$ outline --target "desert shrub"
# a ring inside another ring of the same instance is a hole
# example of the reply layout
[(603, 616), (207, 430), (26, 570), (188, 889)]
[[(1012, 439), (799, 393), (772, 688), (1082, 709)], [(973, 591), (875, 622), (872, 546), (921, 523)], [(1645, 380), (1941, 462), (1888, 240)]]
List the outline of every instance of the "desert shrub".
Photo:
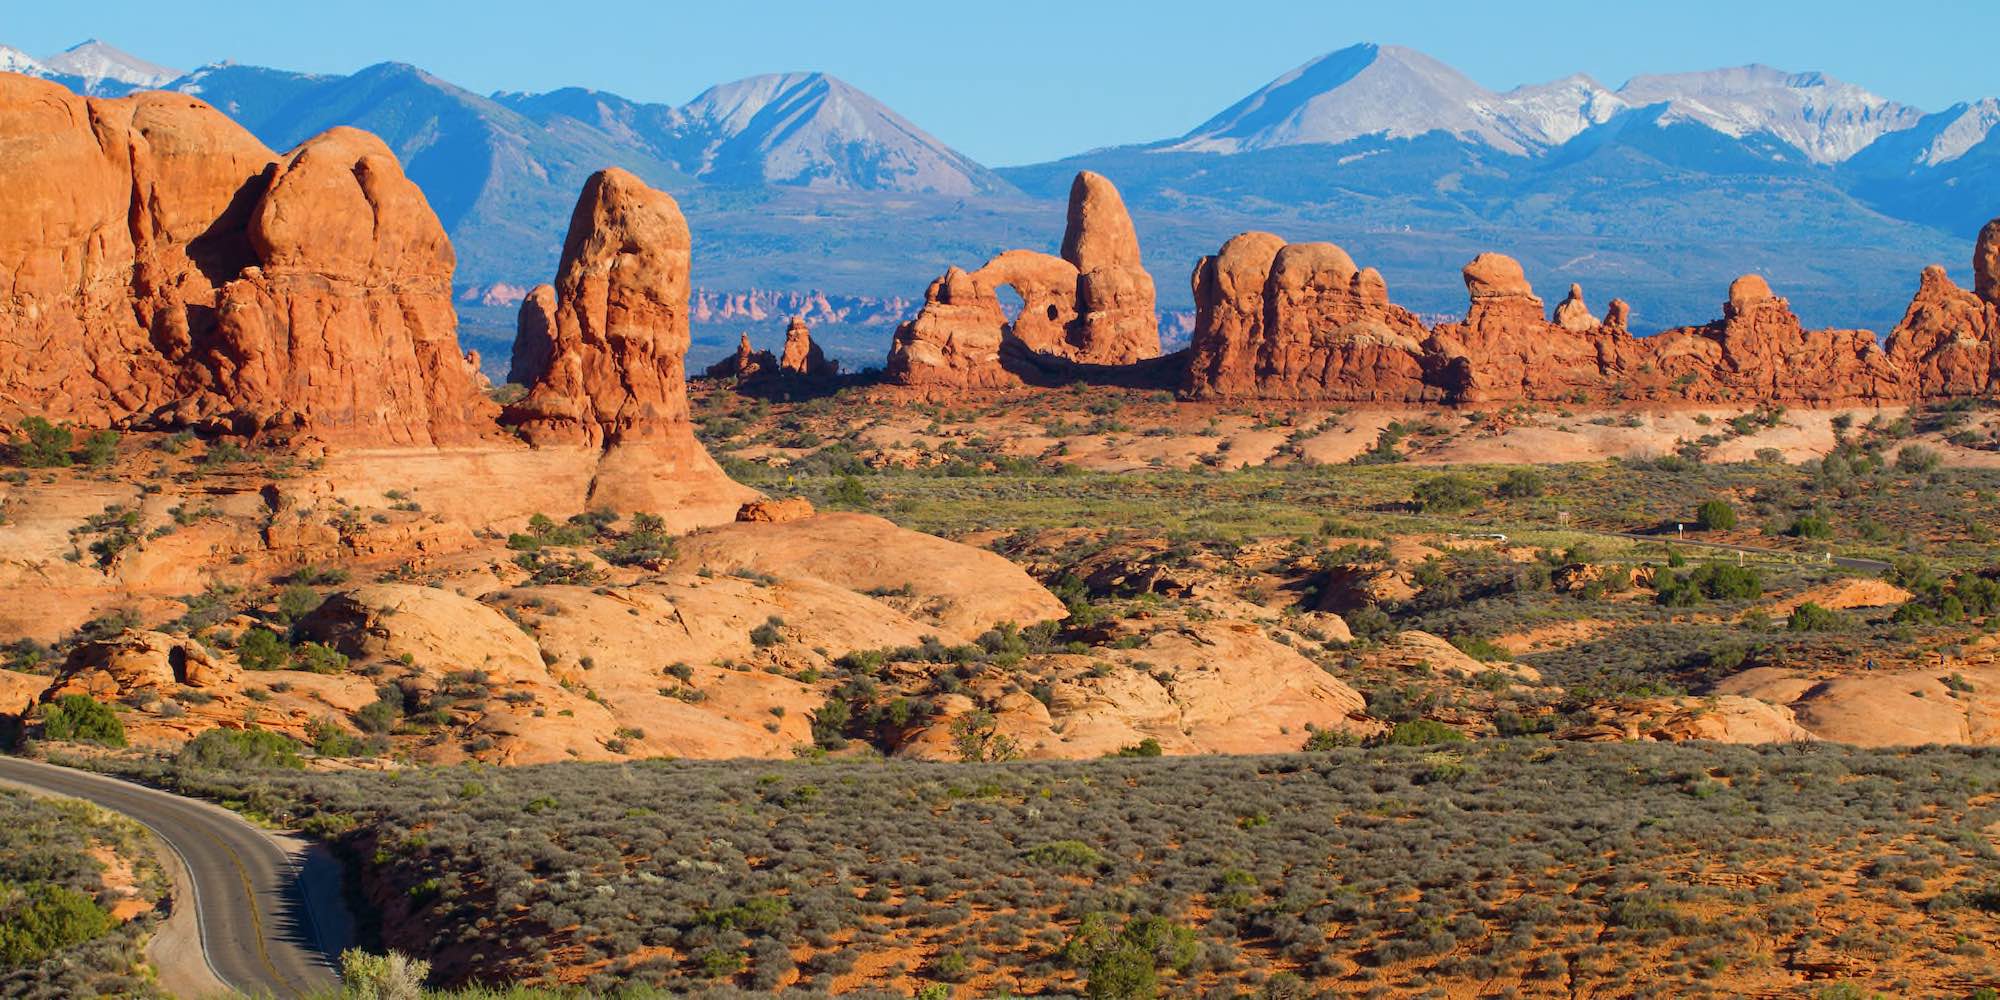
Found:
[(1696, 523), (1702, 530), (1712, 531), (1731, 529), (1737, 525), (1737, 516), (1735, 510), (1728, 502), (1718, 498), (1703, 501), (1697, 512)]
[(93, 432), (85, 437), (81, 444), (80, 455), (85, 464), (95, 469), (100, 469), (110, 466), (116, 459), (120, 436), (116, 431), (105, 429)]
[(1163, 749), (1158, 740), (1152, 737), (1146, 737), (1136, 744), (1124, 747), (1115, 752), (1112, 756), (1124, 758), (1144, 758), (1159, 757), (1163, 755)]
[(1540, 497), (1546, 490), (1546, 478), (1538, 471), (1531, 468), (1517, 468), (1509, 470), (1495, 489), (1496, 494), (1503, 498), (1514, 499)]
[(1413, 507), (1419, 512), (1447, 514), (1474, 510), (1482, 504), (1482, 494), (1475, 482), (1463, 474), (1447, 473), (1422, 480), (1412, 490), (1411, 498)]
[(94, 743), (110, 746), (123, 746), (127, 743), (123, 725), (113, 708), (85, 695), (74, 694), (63, 696), (42, 711), (42, 734), (45, 739)]
[(297, 743), (282, 734), (255, 727), (239, 730), (217, 728), (205, 731), (184, 746), (175, 757), (176, 763), (189, 768), (241, 770), (298, 769), (305, 765)]
[(1761, 576), (1753, 569), (1728, 563), (1712, 562), (1703, 565), (1688, 573), (1660, 574), (1656, 583), (1658, 604), (1680, 607), (1697, 605), (1703, 598), (1728, 601), (1753, 600), (1761, 596), (1763, 589)]
[(1379, 742), (1387, 745), (1413, 747), (1466, 741), (1464, 733), (1443, 723), (1425, 718), (1396, 723), (1387, 733), (1381, 736)]
[(1809, 539), (1826, 539), (1832, 536), (1832, 526), (1829, 518), (1817, 513), (1797, 515), (1785, 530), (1785, 534), (1795, 537)]
[(66, 427), (56, 426), (41, 416), (28, 416), (22, 420), (18, 431), (9, 443), (13, 461), (18, 465), (29, 468), (45, 468), (68, 467), (73, 463), (70, 452), (73, 442), (72, 432)]
[(259, 671), (285, 669), (290, 665), (292, 650), (282, 637), (270, 629), (254, 627), (245, 631), (237, 641), (238, 660), (245, 669)]
[(345, 1000), (423, 1000), (423, 986), (429, 974), (430, 963), (392, 951), (384, 955), (376, 955), (357, 949), (349, 949), (340, 955), (342, 991)]
[(1845, 627), (1845, 618), (1838, 613), (1813, 602), (1804, 602), (1793, 609), (1789, 617), (1788, 626), (1789, 630), (1795, 632), (1813, 632), (1834, 631)]
[(31, 965), (103, 935), (111, 929), (112, 922), (108, 913), (86, 894), (59, 885), (0, 882), (0, 971), (11, 971)]

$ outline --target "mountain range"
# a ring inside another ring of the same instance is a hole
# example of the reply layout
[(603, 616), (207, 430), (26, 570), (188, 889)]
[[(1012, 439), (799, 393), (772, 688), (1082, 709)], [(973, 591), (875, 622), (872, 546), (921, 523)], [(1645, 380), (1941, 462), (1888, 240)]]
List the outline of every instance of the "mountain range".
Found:
[[(975, 264), (998, 249), (1046, 243), (1076, 169), (1104, 172), (1123, 189), (1168, 312), (1191, 306), (1183, 276), (1196, 258), (1245, 228), (1338, 242), (1385, 274), (1398, 301), (1432, 314), (1463, 312), (1458, 266), (1482, 249), (1520, 257), (1546, 296), (1577, 280), (1598, 300), (1617, 294), (1633, 302), (1635, 330), (1710, 319), (1731, 276), (1760, 270), (1816, 324), (1885, 328), (1897, 319), (1923, 264), (1943, 261), (1962, 274), (1970, 238), (2000, 205), (1983, 195), (2000, 166), (2000, 102), (1989, 99), (1928, 113), (1820, 74), (1756, 66), (1635, 78), (1614, 89), (1583, 75), (1496, 92), (1416, 50), (1362, 43), (1298, 66), (1176, 138), (1086, 152), (1054, 162), (989, 170), (843, 80), (813, 72), (764, 75), (714, 86), (681, 105), (645, 102), (590, 89), (477, 94), (407, 64), (383, 63), (343, 76), (223, 63), (179, 73), (93, 41), (42, 59), (0, 45), (0, 69), (39, 75), (98, 96), (157, 86), (202, 96), (278, 150), (336, 124), (375, 131), (395, 149), (450, 231), (459, 254), (468, 341), (501, 358), (513, 323), (503, 290), (548, 280), (575, 190), (599, 166), (621, 165), (680, 199), (696, 232), (696, 283), (716, 294), (820, 292), (887, 300), (911, 298), (948, 263)], [(853, 364), (879, 361), (891, 318), (870, 310), (871, 324), (823, 331), (829, 350)], [(725, 352), (745, 323), (698, 329), (697, 360)]]

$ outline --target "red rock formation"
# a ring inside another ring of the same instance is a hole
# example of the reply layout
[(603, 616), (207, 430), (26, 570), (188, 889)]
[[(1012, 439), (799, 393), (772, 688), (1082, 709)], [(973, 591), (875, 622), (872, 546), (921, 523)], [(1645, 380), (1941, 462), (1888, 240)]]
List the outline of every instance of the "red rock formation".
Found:
[(1763, 277), (1748, 273), (1732, 283), (1722, 319), (1700, 327), (1674, 329), (1645, 339), (1648, 396), (1706, 402), (1773, 402), (1801, 405), (1872, 404), (1910, 399), (1916, 387), (1908, 372), (1892, 362), (1869, 330), (1804, 330), (1786, 300), (1775, 295)]
[(491, 429), (490, 408), (457, 345), (448, 290), (453, 258), (434, 215), (379, 141), (353, 130), (335, 130), (309, 141), (281, 161), (225, 116), (185, 94), (145, 93), (117, 100), (88, 99), (44, 81), (0, 73), (0, 264), (0, 422), (31, 413), (92, 427), (152, 422), (288, 435), (352, 444), (426, 444), (466, 440)]
[(1358, 269), (1346, 251), (1330, 243), (1286, 244), (1274, 234), (1240, 234), (1198, 265), (1192, 279), (1197, 312), (1186, 391), (1196, 397), (1242, 397), (1395, 402), (1434, 401), (1442, 391), (1426, 382), (1426, 330), (1414, 314), (1390, 303), (1385, 283), (1374, 269)]
[(572, 215), (554, 286), (557, 300), (550, 366), (506, 417), (533, 443), (601, 445), (688, 433), (684, 361), (690, 341), (687, 312), (692, 237), (676, 202), (622, 169), (610, 168), (588, 178)]
[(1453, 401), (1467, 403), (1524, 400), (1606, 400), (1641, 349), (1620, 325), (1581, 323), (1590, 316), (1581, 301), (1581, 288), (1573, 285), (1557, 315), (1567, 314), (1574, 327), (1550, 321), (1519, 263), (1506, 255), (1487, 253), (1478, 255), (1462, 272), (1471, 302), (1464, 323), (1440, 325), (1433, 335), (1432, 348), (1447, 359), (1440, 374)]
[(1076, 297), (1080, 277), (1076, 266), (1067, 260), (1030, 250), (1007, 250), (970, 274), (981, 296), (993, 298), (991, 313), (1006, 322), (997, 289), (1010, 286), (1023, 300), (1008, 331), (1022, 347), (1039, 354), (1076, 359), (1085, 347), (1072, 338), (1079, 332)]
[(738, 347), (734, 354), (708, 367), (704, 374), (710, 378), (726, 378), (749, 379), (772, 374), (776, 370), (777, 360), (770, 351), (760, 351), (753, 349), (748, 333), (744, 332), (740, 337)]
[[(1079, 173), (1072, 186), (1061, 258), (1027, 250), (1006, 250), (970, 274), (954, 267), (931, 286), (918, 316), (898, 326), (886, 371), (890, 382), (921, 387), (992, 388), (1022, 384), (1021, 372), (1039, 368), (1042, 359), (1093, 365), (1125, 365), (1160, 355), (1154, 284), (1141, 265), (1136, 233), (1118, 191), (1107, 179), (1088, 171)], [(1000, 300), (1000, 288), (1013, 288), (1023, 305), (1010, 321)]]
[[(1891, 332), (1884, 347), (1890, 360), (1912, 374), (1919, 394), (1928, 399), (1990, 394), (2000, 382), (2000, 316), (1995, 303), (1955, 285), (1941, 266), (1933, 265), (1923, 271), (1917, 291), (1903, 318)], [(1988, 244), (1982, 239), (1982, 254)], [(1989, 224), (1987, 233), (1997, 228)]]
[[(1553, 321), (1556, 325), (1572, 332), (1585, 332), (1603, 325), (1597, 317), (1591, 313), (1584, 300), (1580, 284), (1572, 283), (1566, 297), (1556, 308), (1553, 315)], [(1618, 327), (1623, 328), (1622, 321)]]
[(996, 296), (961, 269), (952, 266), (926, 290), (925, 303), (915, 318), (897, 327), (884, 375), (890, 382), (918, 388), (980, 389), (1019, 386), (1022, 381), (1001, 364), (1002, 341), (1006, 337), (1005, 319)]
[(839, 363), (827, 360), (819, 346), (812, 340), (809, 327), (801, 316), (793, 316), (788, 324), (784, 349), (779, 364), (780, 370), (812, 378), (834, 377), (839, 371)]
[(1983, 226), (1975, 244), (1973, 267), (1975, 279), (1974, 292), (1979, 298), (1988, 302), (2000, 302), (2000, 218), (1995, 218)]
[(1285, 244), (1283, 238), (1270, 233), (1253, 231), (1240, 234), (1225, 242), (1217, 254), (1198, 260), (1190, 277), (1196, 315), (1185, 391), (1198, 398), (1248, 396), (1257, 393), (1256, 361), (1263, 338), (1264, 289), (1277, 253)]
[(525, 294), (518, 312), (516, 337), (512, 346), (508, 382), (524, 386), (537, 382), (548, 370), (554, 347), (553, 333), (555, 325), (556, 293), (552, 285), (539, 284)]
[(675, 512), (682, 523), (725, 523), (752, 493), (728, 480), (694, 437), (688, 411), (684, 364), (690, 341), (688, 321), (691, 236), (676, 201), (623, 170), (611, 167), (588, 178), (572, 215), (554, 286), (556, 296), (551, 361), (520, 402), (508, 408), (503, 418), (534, 445), (603, 447), (589, 502), (623, 511)]
[(1083, 170), (1073, 180), (1061, 256), (1076, 268), (1078, 277), (1074, 292), (1077, 329), (1069, 335), (1074, 350), (1065, 357), (1090, 364), (1126, 364), (1160, 355), (1160, 345), (1154, 283), (1142, 265), (1136, 232), (1118, 190), (1105, 176)]
[(249, 223), (248, 240), (260, 263), (224, 287), (217, 309), (220, 326), (213, 346), (195, 352), (202, 385), (239, 430), (290, 429), (348, 443), (432, 444), (464, 443), (488, 432), (496, 409), (481, 393), (477, 370), (458, 350), (450, 284), (456, 259), (439, 221), (382, 140), (359, 130), (338, 127), (305, 142), (279, 163)]

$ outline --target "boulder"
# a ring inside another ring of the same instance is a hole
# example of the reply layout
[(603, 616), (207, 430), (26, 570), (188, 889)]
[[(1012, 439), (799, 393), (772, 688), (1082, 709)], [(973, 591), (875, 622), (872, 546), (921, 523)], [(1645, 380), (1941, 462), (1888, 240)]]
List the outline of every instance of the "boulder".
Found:
[(739, 508), (735, 518), (736, 522), (761, 523), (783, 523), (812, 517), (816, 510), (806, 497), (792, 497), (781, 499), (763, 499), (749, 502)]

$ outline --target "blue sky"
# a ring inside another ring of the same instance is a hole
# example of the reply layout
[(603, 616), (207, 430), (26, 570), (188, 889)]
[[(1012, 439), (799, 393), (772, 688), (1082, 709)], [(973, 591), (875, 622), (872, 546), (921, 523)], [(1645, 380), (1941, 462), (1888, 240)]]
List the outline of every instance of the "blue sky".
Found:
[(1006, 3), (797, 0), (712, 0), (703, 4), (606, 0), (464, 3), (435, 0), (347, 0), (329, 3), (0, 0), (0, 41), (42, 56), (93, 36), (154, 61), (182, 68), (223, 59), (295, 69), (344, 73), (385, 59), (410, 62), (478, 92), (588, 86), (646, 100), (681, 103), (711, 84), (763, 72), (806, 69), (829, 71), (875, 95), (951, 145), (992, 166), (1041, 161), (1091, 148), (1177, 135), (1284, 71), (1323, 53), (1361, 41), (1401, 44), (1423, 50), (1496, 90), (1584, 71), (1613, 87), (1632, 75), (1761, 62), (1791, 70), (1818, 70), (1929, 110), (2000, 93), (2000, 62), (1991, 55), (2000, 30), (2000, 3), (1822, 0), (1812, 3), (1688, 0), (1673, 3), (1565, 2), (1161, 2), (1016, 0)]

